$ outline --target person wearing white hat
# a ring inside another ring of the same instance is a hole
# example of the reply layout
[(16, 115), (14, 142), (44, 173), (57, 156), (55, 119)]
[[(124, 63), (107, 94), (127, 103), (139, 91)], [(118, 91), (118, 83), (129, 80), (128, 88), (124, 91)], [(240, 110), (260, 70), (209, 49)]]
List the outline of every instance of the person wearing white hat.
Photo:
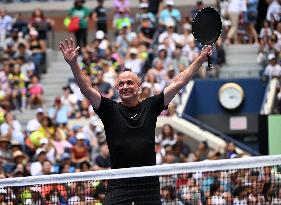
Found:
[(76, 135), (77, 142), (76, 140), (76, 142), (73, 146), (71, 150), (71, 161), (76, 164), (78, 164), (82, 162), (83, 161), (88, 160), (90, 159), (89, 150), (86, 144), (85, 143), (86, 137), (84, 133), (82, 132), (78, 132)]
[(141, 74), (142, 70), (143, 63), (144, 63), (142, 59), (140, 58), (139, 58), (138, 54), (139, 52), (137, 48), (133, 47), (131, 47), (128, 52), (126, 61), (125, 62), (125, 68), (129, 69), (133, 72), (137, 74)]
[(165, 25), (166, 20), (170, 18), (174, 19), (174, 20), (176, 24), (177, 25), (181, 20), (181, 14), (179, 10), (174, 7), (175, 5), (173, 0), (167, 0), (166, 3), (166, 8), (161, 11), (160, 14), (159, 20), (161, 25)]
[(268, 60), (269, 64), (266, 67), (264, 73), (264, 77), (265, 75), (268, 79), (277, 78), (280, 82), (281, 76), (281, 66), (277, 63), (277, 61), (278, 63), (277, 58), (274, 53), (270, 53), (268, 56)]
[(154, 15), (148, 10), (149, 4), (146, 2), (141, 2), (139, 5), (140, 10), (141, 11), (136, 14), (136, 20), (139, 24), (143, 19), (143, 18), (147, 18), (153, 26), (155, 26), (156, 20)]
[(30, 133), (37, 130), (42, 126), (41, 124), (44, 118), (45, 114), (44, 115), (44, 110), (41, 108), (37, 108), (36, 113), (36, 114), (35, 118), (32, 119), (28, 121), (26, 128), (26, 131), (27, 129), (28, 133)]
[[(77, 60), (79, 48), (75, 46), (72, 39), (60, 43), (60, 48), (65, 60), (69, 65), (80, 88), (82, 93), (86, 96), (104, 125), (105, 134), (110, 154), (110, 159), (111, 169), (127, 168), (132, 167), (151, 166), (156, 165), (155, 142), (155, 129), (157, 118), (163, 110), (167, 110), (168, 105), (179, 91), (188, 84), (193, 77), (212, 53), (211, 47), (207, 46), (202, 49), (201, 53), (190, 66), (177, 75), (171, 83), (161, 92), (141, 102), (139, 100), (139, 92), (141, 88), (141, 83), (137, 74), (128, 70), (120, 73), (116, 81), (116, 88), (120, 97), (120, 103), (102, 96), (99, 92), (92, 87), (92, 82), (81, 70)], [(106, 196), (106, 204), (113, 205), (122, 200), (123, 204), (148, 204), (161, 205), (160, 194), (160, 188), (159, 177), (141, 177), (139, 178), (134, 178), (113, 180), (109, 180), (108, 189)], [(149, 183), (149, 189), (145, 190), (136, 184)]]

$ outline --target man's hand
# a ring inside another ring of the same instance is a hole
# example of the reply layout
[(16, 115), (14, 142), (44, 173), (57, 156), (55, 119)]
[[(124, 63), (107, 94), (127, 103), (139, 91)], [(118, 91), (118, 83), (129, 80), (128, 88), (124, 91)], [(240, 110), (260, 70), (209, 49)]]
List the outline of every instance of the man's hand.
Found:
[(207, 61), (209, 55), (210, 57), (212, 54), (212, 48), (209, 44), (208, 46), (204, 46), (201, 51), (200, 58), (201, 58), (203, 62)]
[(60, 49), (63, 55), (65, 60), (69, 65), (73, 65), (73, 64), (77, 63), (78, 52), (80, 47), (79, 46), (75, 48), (73, 39), (71, 37), (70, 41), (66, 39), (65, 38), (65, 43), (60, 42)]

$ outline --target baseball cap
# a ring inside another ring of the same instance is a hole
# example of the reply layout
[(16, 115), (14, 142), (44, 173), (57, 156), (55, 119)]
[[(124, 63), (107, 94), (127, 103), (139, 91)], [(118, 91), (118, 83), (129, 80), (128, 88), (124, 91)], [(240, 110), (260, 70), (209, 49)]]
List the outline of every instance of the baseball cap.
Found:
[(105, 37), (105, 33), (101, 30), (98, 30), (96, 33), (96, 39), (103, 39)]
[(37, 108), (36, 112), (37, 114), (40, 113), (44, 113), (44, 112), (43, 108)]
[(162, 50), (166, 50), (166, 46), (162, 44), (158, 46), (158, 52)]
[(49, 142), (47, 138), (41, 138), (39, 143), (40, 145), (44, 144), (48, 144), (48, 142)]
[(166, 5), (172, 5), (173, 6), (174, 5), (174, 1), (172, 0), (167, 0), (166, 3)]
[(271, 60), (276, 58), (275, 54), (271, 53), (268, 55), (268, 60)]
[(85, 139), (85, 137), (84, 133), (81, 132), (77, 133), (76, 137), (78, 139), (76, 140)]
[(143, 8), (148, 8), (148, 6), (149, 6), (147, 2), (143, 2), (139, 4), (141, 5), (138, 7)]
[(138, 52), (138, 51), (135, 47), (131, 47), (129, 50), (129, 53), (133, 54), (137, 54)]

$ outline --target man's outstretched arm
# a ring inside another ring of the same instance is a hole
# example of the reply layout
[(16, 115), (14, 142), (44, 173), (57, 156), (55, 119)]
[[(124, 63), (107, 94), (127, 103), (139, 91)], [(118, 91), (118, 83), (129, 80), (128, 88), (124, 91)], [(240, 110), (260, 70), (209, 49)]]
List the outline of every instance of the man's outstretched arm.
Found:
[(208, 54), (211, 55), (212, 53), (211, 47), (208, 46), (203, 48), (201, 53), (193, 63), (187, 68), (176, 76), (175, 77), (171, 83), (164, 89), (164, 106), (167, 106), (172, 100), (179, 91), (191, 80), (194, 75), (202, 65), (207, 59)]
[(98, 109), (100, 105), (101, 100), (101, 96), (100, 93), (91, 86), (91, 81), (89, 77), (83, 74), (77, 61), (78, 54), (80, 49), (79, 46), (75, 48), (74, 43), (72, 38), (69, 40), (65, 39), (65, 43), (60, 42), (60, 49), (63, 55), (65, 60), (70, 66), (76, 82), (78, 85), (83, 95), (87, 98), (88, 98), (92, 106), (96, 109)]

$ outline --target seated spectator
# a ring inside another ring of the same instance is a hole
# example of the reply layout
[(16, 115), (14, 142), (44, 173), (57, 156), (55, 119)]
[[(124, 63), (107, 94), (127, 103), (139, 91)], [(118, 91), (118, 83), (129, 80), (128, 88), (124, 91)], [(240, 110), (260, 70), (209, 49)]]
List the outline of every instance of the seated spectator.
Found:
[(72, 173), (76, 172), (76, 168), (74, 163), (71, 160), (71, 154), (70, 154), (67, 152), (65, 152), (61, 157), (60, 163), (58, 164), (59, 168), (59, 173)]
[(114, 17), (113, 26), (117, 35), (119, 33), (123, 26), (124, 25), (126, 25), (130, 31), (132, 23), (132, 22), (129, 16), (126, 15), (126, 10), (125, 12), (124, 8), (119, 8), (118, 11), (118, 16), (117, 14), (115, 19)]
[(68, 107), (70, 114), (70, 118), (76, 117), (75, 116), (75, 114), (77, 110), (77, 99), (75, 95), (73, 93), (72, 88), (71, 90), (70, 86), (64, 86), (63, 89), (63, 95), (61, 96), (61, 100), (63, 105)]
[(44, 149), (40, 148), (39, 147), (36, 151), (34, 158), (34, 161), (31, 163), (30, 168), (30, 172), (31, 176), (35, 176), (42, 175), (43, 173), (43, 169), (42, 171), (43, 165), (43, 163), (46, 159), (47, 161), (46, 151)]
[(31, 83), (29, 85), (27, 89), (27, 93), (28, 97), (27, 102), (27, 106), (28, 108), (32, 108), (34, 106), (39, 105), (41, 108), (43, 105), (43, 87), (39, 81), (38, 77), (35, 75), (33, 75), (31, 79)]
[(39, 131), (47, 138), (50, 139), (54, 139), (55, 127), (53, 123), (51, 118), (47, 116), (44, 116), (41, 122), (41, 125), (38, 130)]
[(56, 125), (61, 126), (66, 126), (69, 119), (70, 113), (67, 106), (64, 106), (61, 101), (60, 97), (56, 97), (53, 105), (48, 111), (48, 116), (53, 120)]
[(166, 28), (164, 32), (159, 35), (159, 44), (164, 44), (166, 47), (168, 54), (170, 57), (175, 50), (177, 45), (180, 45), (181, 41), (180, 35), (175, 31), (175, 23), (174, 19), (170, 18), (172, 19), (167, 19), (165, 23), (165, 28)]
[(146, 18), (152, 25), (152, 27), (155, 27), (156, 21), (154, 14), (148, 10), (149, 4), (146, 2), (141, 2), (139, 5), (140, 10), (141, 11), (136, 14), (136, 22), (137, 24), (141, 23), (144, 18)]
[(14, 17), (14, 21), (12, 26), (12, 30), (15, 29), (19, 31), (19, 35), (25, 37), (28, 33), (28, 23), (24, 18), (22, 13), (21, 12), (17, 12), (19, 13), (16, 13)]
[(280, 82), (281, 74), (281, 66), (277, 63), (277, 59), (275, 55), (275, 54), (270, 53), (272, 54), (270, 54), (268, 55), (268, 59), (269, 63), (266, 67), (264, 73), (264, 77), (265, 75), (268, 79), (277, 78)]
[(131, 47), (128, 52), (125, 61), (125, 68), (129, 69), (133, 72), (140, 76), (143, 72), (142, 70), (144, 62), (143, 61), (138, 55), (139, 52), (137, 48), (133, 47)]
[(76, 169), (76, 172), (84, 172), (91, 171), (91, 162), (87, 160), (83, 161), (79, 164), (79, 169)]
[(53, 174), (52, 170), (52, 166), (53, 166), (52, 162), (48, 160), (44, 160), (42, 163), (42, 175), (48, 175)]
[(84, 142), (85, 138), (85, 135), (81, 132), (80, 132), (76, 134), (77, 141), (74, 145), (71, 150), (71, 161), (76, 164), (78, 164), (83, 161), (85, 160), (89, 160), (89, 150), (87, 146)]
[(39, 148), (41, 148), (45, 150), (46, 152), (46, 156), (49, 162), (50, 161), (51, 163), (55, 163), (56, 161), (56, 150), (54, 145), (51, 140), (47, 139), (49, 138), (43, 137), (45, 138), (41, 138), (39, 144), (40, 142)]
[(62, 129), (58, 128), (55, 131), (54, 136), (54, 140), (52, 142), (56, 150), (56, 159), (59, 161), (61, 161), (64, 153), (68, 149), (70, 150), (72, 148), (72, 144), (71, 143), (67, 141), (66, 136)]
[(12, 155), (12, 151), (10, 149), (10, 142), (8, 138), (6, 137), (2, 137), (1, 135), (0, 140), (0, 163), (4, 165), (4, 167), (6, 163), (7, 164), (12, 163), (12, 159), (13, 159)]
[(160, 44), (157, 49), (157, 54), (153, 60), (153, 66), (156, 66), (156, 62), (160, 60), (161, 62), (162, 60), (162, 66), (163, 66), (165, 70), (169, 68), (168, 67), (171, 63), (171, 59), (169, 55), (168, 57), (168, 52), (167, 48), (164, 44)]
[(170, 124), (166, 124), (162, 126), (161, 133), (155, 138), (157, 138), (156, 141), (160, 141), (161, 146), (166, 147), (164, 146), (171, 145), (171, 146), (175, 145), (177, 139), (176, 139), (177, 137), (172, 126)]
[(107, 143), (104, 143), (100, 145), (100, 154), (95, 158), (94, 163), (93, 170), (95, 171), (100, 170), (104, 170), (109, 169), (111, 165), (110, 164), (109, 150), (108, 147)]
[(7, 14), (6, 9), (5, 11), (4, 7), (1, 7), (0, 12), (0, 23), (2, 26), (0, 28), (0, 47), (3, 47), (4, 43), (4, 40), (6, 36), (10, 30), (12, 26), (12, 20), (13, 20), (11, 16)]
[(174, 7), (175, 4), (173, 0), (166, 0), (166, 8), (161, 11), (160, 14), (159, 19), (159, 23), (164, 26), (165, 24), (166, 26), (166, 22), (170, 20), (167, 19), (174, 19), (175, 21), (175, 27), (180, 23), (181, 19), (181, 14), (179, 10)]
[(31, 133), (31, 131), (39, 130), (39, 129), (42, 125), (43, 120), (45, 116), (44, 111), (42, 108), (38, 108), (36, 111), (36, 117), (28, 121), (26, 128), (27, 132), (30, 133)]
[(76, 113), (76, 118), (88, 118), (90, 117), (89, 108), (90, 105), (88, 99), (86, 98), (84, 98), (81, 103)]
[(8, 77), (10, 83), (11, 93), (13, 108), (18, 110), (22, 110), (25, 109), (26, 99), (25, 79), (25, 77), (23, 73), (20, 71), (21, 67), (17, 64), (15, 64), (13, 69), (10, 73)]
[(103, 77), (103, 73), (102, 71), (98, 71), (95, 76), (94, 83), (95, 88), (99, 91), (101, 95), (107, 98), (112, 99), (114, 96), (114, 92), (113, 88), (110, 83), (104, 81)]
[(4, 117), (5, 121), (5, 122), (1, 124), (0, 129), (1, 129), (1, 133), (2, 137), (5, 137), (9, 139), (9, 140), (13, 140), (18, 141), (23, 147), (24, 145), (24, 138), (25, 138), (23, 133), (21, 129), (21, 123), (20, 125), (19, 121), (15, 120), (13, 115), (12, 112), (6, 112)]
[(114, 19), (119, 18), (120, 16), (120, 10), (122, 10), (126, 16), (128, 16), (130, 12), (130, 5), (129, 0), (114, 0), (113, 4), (114, 8)]
[(210, 150), (209, 146), (208, 145), (207, 141), (204, 141), (200, 142), (198, 146), (196, 151), (195, 152), (195, 158), (196, 156), (195, 161), (197, 158), (197, 161), (202, 161), (207, 159), (208, 158), (208, 154)]
[[(121, 28), (118, 33), (115, 42), (115, 44), (117, 48), (117, 51), (120, 56), (121, 57), (125, 57), (127, 53), (129, 47), (131, 43), (137, 36), (137, 34), (136, 33), (131, 31), (129, 25), (126, 23), (122, 23)], [(119, 58), (120, 60), (123, 58)]]

